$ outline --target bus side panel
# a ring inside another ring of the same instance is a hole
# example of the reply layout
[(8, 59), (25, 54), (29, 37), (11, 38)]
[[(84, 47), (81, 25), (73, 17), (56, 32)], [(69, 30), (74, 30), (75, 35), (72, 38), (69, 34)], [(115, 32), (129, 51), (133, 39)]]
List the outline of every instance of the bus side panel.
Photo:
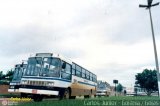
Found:
[(83, 87), (79, 88), (78, 88), (71, 86), (71, 91), (72, 89), (71, 96), (77, 96), (90, 95), (95, 95), (96, 93), (95, 88), (91, 87), (93, 88), (84, 89)]
[(96, 84), (94, 82), (87, 80), (86, 79), (75, 76), (72, 76), (71, 92), (71, 96), (75, 96), (90, 95), (95, 95), (96, 93)]

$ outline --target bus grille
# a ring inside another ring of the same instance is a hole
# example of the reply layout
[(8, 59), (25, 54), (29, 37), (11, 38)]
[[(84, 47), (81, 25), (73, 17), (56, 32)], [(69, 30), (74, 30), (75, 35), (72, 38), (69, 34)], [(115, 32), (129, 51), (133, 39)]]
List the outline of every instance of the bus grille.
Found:
[(41, 86), (47, 86), (47, 82), (45, 81), (28, 81), (28, 85), (32, 85)]

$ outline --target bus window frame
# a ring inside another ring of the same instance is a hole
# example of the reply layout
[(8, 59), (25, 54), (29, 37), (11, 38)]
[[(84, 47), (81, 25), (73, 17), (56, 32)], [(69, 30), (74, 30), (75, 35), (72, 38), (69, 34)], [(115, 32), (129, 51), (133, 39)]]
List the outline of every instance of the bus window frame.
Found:
[[(63, 64), (64, 61), (66, 64), (66, 65), (65, 69), (61, 69), (60, 76), (61, 80), (62, 79), (71, 80), (72, 78), (72, 65), (63, 60), (61, 60), (61, 64)], [(67, 67), (67, 65), (70, 66), (70, 73), (69, 73), (66, 71), (65, 71)], [(68, 74), (69, 75), (69, 79), (68, 78), (64, 78), (63, 75), (64, 74)]]
[[(76, 76), (81, 77), (82, 77), (82, 67), (76, 64), (76, 73), (75, 71)], [(78, 75), (77, 72), (81, 73)], [(78, 70), (79, 67), (80, 70)]]

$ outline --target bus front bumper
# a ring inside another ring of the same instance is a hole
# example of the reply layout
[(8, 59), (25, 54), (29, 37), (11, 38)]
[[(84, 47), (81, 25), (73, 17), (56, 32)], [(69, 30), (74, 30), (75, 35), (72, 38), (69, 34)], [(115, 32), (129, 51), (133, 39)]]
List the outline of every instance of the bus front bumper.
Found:
[(107, 94), (105, 93), (96, 93), (97, 96), (105, 96)]
[(36, 94), (49, 95), (54, 95), (58, 96), (59, 95), (59, 91), (47, 90), (34, 89), (24, 88), (19, 88), (19, 92), (24, 93)]
[(18, 93), (19, 91), (19, 89), (12, 89), (10, 88), (9, 87), (8, 92), (13, 93)]

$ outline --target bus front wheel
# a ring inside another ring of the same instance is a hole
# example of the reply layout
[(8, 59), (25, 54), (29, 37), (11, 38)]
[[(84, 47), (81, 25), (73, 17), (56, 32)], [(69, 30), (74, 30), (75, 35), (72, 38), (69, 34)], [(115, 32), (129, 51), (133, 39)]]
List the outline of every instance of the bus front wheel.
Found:
[(64, 99), (69, 99), (70, 95), (70, 93), (68, 89), (66, 89), (64, 93)]
[(65, 89), (64, 91), (60, 93), (59, 98), (60, 100), (65, 99), (69, 99), (70, 95), (70, 93), (69, 89)]
[(34, 96), (33, 94), (33, 99), (35, 102), (39, 102), (43, 100), (43, 96), (41, 95), (37, 95), (36, 93)]
[(27, 98), (27, 94), (25, 93), (21, 93), (21, 98)]
[(77, 97), (75, 96), (70, 96), (70, 99), (75, 99)]
[(75, 96), (71, 96), (71, 90), (69, 89), (65, 89), (64, 92), (59, 95), (61, 97), (59, 98), (60, 100), (65, 99), (75, 99), (77, 97)]
[(84, 98), (90, 98), (90, 95), (85, 95)]

